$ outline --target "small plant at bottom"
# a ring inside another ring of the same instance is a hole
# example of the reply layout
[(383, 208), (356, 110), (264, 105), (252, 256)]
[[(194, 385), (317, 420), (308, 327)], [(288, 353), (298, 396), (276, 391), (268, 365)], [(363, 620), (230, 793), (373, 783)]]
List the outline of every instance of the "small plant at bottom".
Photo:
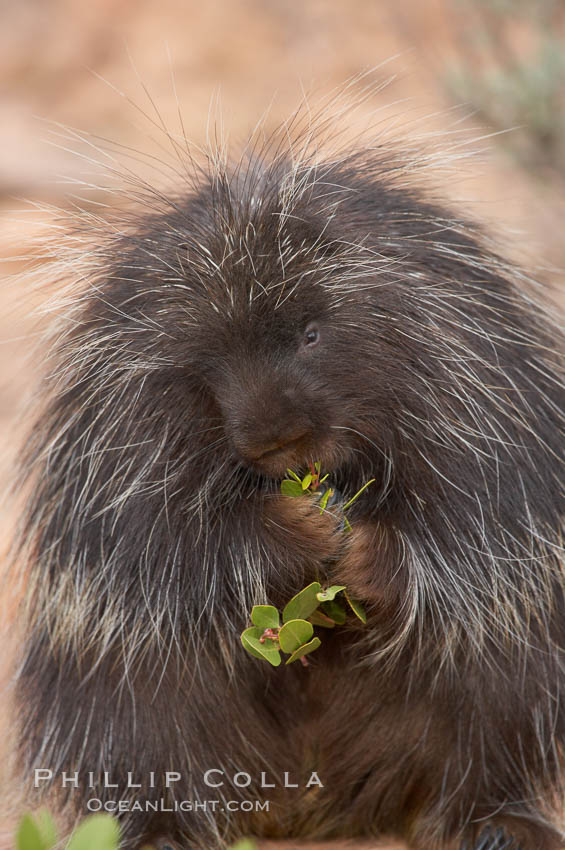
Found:
[[(118, 850), (120, 831), (117, 820), (109, 814), (92, 814), (86, 818), (75, 828), (65, 850)], [(23, 816), (19, 824), (16, 835), (16, 850), (52, 850), (57, 843), (57, 833), (54, 821), (48, 811), (42, 809), (34, 816), (27, 814)]]
[[(109, 814), (94, 814), (86, 817), (74, 830), (65, 850), (118, 850), (120, 837), (120, 830), (118, 820)], [(15, 846), (17, 850), (53, 850), (57, 842), (57, 832), (53, 818), (47, 810), (43, 809), (33, 815), (27, 814), (22, 817), (17, 830)], [(236, 842), (229, 850), (257, 850), (257, 843), (251, 839), (245, 838)], [(151, 845), (146, 845), (142, 850), (155, 850)]]

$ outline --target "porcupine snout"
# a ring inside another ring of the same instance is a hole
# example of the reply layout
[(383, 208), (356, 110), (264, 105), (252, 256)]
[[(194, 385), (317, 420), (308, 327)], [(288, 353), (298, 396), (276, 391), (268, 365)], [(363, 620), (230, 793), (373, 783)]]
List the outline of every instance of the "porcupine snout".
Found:
[(231, 381), (228, 394), (220, 402), (235, 451), (244, 464), (252, 467), (265, 474), (277, 477), (283, 474), (287, 467), (301, 467), (315, 456), (320, 426), (313, 402), (306, 391), (296, 386), (284, 376), (273, 377), (268, 374), (258, 375), (256, 371)]

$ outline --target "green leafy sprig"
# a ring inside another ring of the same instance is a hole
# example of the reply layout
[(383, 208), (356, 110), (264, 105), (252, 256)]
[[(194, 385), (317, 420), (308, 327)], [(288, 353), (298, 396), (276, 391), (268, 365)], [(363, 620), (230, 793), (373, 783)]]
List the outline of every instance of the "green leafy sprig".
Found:
[(282, 619), (276, 607), (271, 605), (255, 605), (251, 613), (252, 626), (243, 631), (241, 638), (243, 646), (254, 657), (267, 661), (275, 668), (281, 664), (281, 651), (288, 655), (287, 664), (300, 660), (304, 663), (307, 656), (321, 645), (320, 637), (314, 636), (314, 626), (329, 628), (344, 624), (347, 616), (347, 610), (340, 601), (336, 600), (336, 596), (342, 593), (351, 610), (362, 622), (366, 624), (366, 616), (361, 604), (350, 597), (344, 585), (334, 585), (323, 589), (320, 582), (314, 581), (293, 597), (282, 610)]
[[(321, 485), (325, 483), (330, 475), (326, 474), (321, 478), (320, 463), (316, 462), (310, 465), (309, 471), (301, 478), (291, 469), (287, 469), (288, 478), (283, 479), (281, 483), (281, 494), (296, 498), (317, 493)], [(364, 484), (346, 504), (341, 507), (344, 521), (344, 531), (351, 531), (352, 527), (345, 513), (357, 499), (376, 479), (372, 478)], [(335, 491), (331, 486), (327, 486), (320, 497), (319, 504), (320, 514), (325, 511)]]
[[(242, 645), (252, 656), (266, 661), (276, 668), (282, 663), (281, 651), (289, 656), (285, 663), (289, 664), (299, 660), (306, 666), (308, 662), (306, 656), (320, 647), (321, 639), (314, 635), (314, 627), (333, 628), (346, 622), (348, 610), (340, 599), (345, 599), (348, 607), (361, 622), (366, 623), (366, 614), (360, 602), (351, 598), (344, 585), (333, 585), (325, 588), (316, 580), (310, 584), (293, 597), (284, 608), (281, 615), (274, 605), (255, 605), (251, 613), (252, 626), (244, 630), (241, 636)], [(281, 494), (294, 498), (317, 495), (320, 488), (328, 479), (328, 475), (321, 476), (320, 463), (311, 464), (308, 472), (301, 479), (293, 470), (287, 469), (288, 477), (281, 482)], [(370, 479), (341, 509), (344, 520), (344, 532), (351, 531), (351, 525), (344, 513), (375, 479)], [(320, 496), (319, 507), (321, 513), (325, 511), (335, 491), (328, 485)], [(335, 598), (340, 594), (344, 595), (339, 599)]]

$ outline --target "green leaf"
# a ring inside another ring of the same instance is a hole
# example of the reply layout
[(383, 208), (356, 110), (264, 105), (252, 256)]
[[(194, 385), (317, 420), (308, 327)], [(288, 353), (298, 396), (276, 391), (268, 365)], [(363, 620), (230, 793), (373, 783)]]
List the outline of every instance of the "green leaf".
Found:
[(57, 842), (57, 832), (54, 820), (47, 809), (41, 809), (36, 815), (36, 822), (45, 848), (51, 848), (55, 846)]
[(281, 492), (283, 495), (293, 497), (302, 496), (303, 494), (302, 486), (300, 482), (284, 479), (281, 483)]
[(360, 490), (343, 506), (343, 511), (344, 511), (351, 506), (366, 488), (375, 481), (375, 477), (366, 482)]
[(367, 617), (364, 608), (361, 603), (356, 600), (354, 600), (345, 592), (345, 597), (349, 605), (353, 612), (358, 618), (362, 622), (366, 625)]
[(251, 616), (251, 620), (254, 625), (263, 629), (275, 629), (279, 627), (279, 612), (273, 605), (257, 605), (252, 608)]
[(303, 490), (307, 490), (310, 485), (312, 481), (312, 475), (311, 473), (307, 473), (302, 480), (301, 485)]
[(257, 845), (255, 841), (251, 839), (241, 839), (234, 844), (229, 850), (257, 850)]
[(326, 615), (338, 625), (343, 625), (345, 622), (347, 617), (346, 610), (339, 602), (333, 600), (322, 603), (321, 607), (324, 614)]
[(324, 511), (330, 498), (333, 493), (332, 489), (328, 487), (322, 496), (320, 500), (320, 514)]
[(318, 637), (314, 637), (310, 642), (303, 645), (298, 648), (289, 658), (286, 662), (287, 665), (309, 654), (315, 650), (321, 645), (321, 641)]
[(307, 619), (319, 605), (317, 598), (317, 593), (321, 591), (321, 586), (319, 582), (313, 582), (297, 594), (289, 601), (283, 610), (282, 618), (284, 623), (294, 619)]
[(16, 835), (16, 844), (17, 850), (47, 850), (48, 845), (44, 844), (40, 831), (35, 821), (31, 815), (27, 814), (21, 818)]
[(321, 465), (320, 462), (315, 462), (314, 465), (315, 472), (319, 474), (321, 469)]
[(344, 590), (345, 590), (346, 586), (334, 585), (323, 590), (317, 594), (317, 598), (320, 602), (329, 601), (334, 601), (336, 594)]
[(313, 635), (313, 628), (312, 624), (303, 619), (297, 619), (286, 622), (280, 630), (279, 635), (280, 647), (286, 653), (292, 653), (301, 646), (309, 641)]
[(260, 640), (263, 634), (263, 629), (259, 627), (252, 627), (245, 630), (241, 635), (241, 640), (245, 649), (257, 658), (268, 661), (273, 666), (279, 666), (281, 662), (280, 652), (275, 643), (270, 639), (266, 639), (262, 644)]
[(336, 623), (331, 619), (319, 609), (318, 609), (308, 618), (311, 623), (316, 626), (327, 628), (334, 628)]
[(256, 637), (258, 640), (264, 630), (257, 627), (252, 627), (245, 630), (240, 636), (241, 641), (244, 647), (250, 654), (259, 659), (264, 660), (264, 654), (255, 650), (253, 646), (249, 642), (249, 637)]
[(301, 480), (299, 476), (293, 471), (289, 468), (287, 468), (287, 473), (297, 482), (301, 484)]
[(119, 839), (119, 828), (117, 820), (108, 814), (93, 814), (84, 819), (74, 832), (68, 845), (68, 850), (117, 850)]

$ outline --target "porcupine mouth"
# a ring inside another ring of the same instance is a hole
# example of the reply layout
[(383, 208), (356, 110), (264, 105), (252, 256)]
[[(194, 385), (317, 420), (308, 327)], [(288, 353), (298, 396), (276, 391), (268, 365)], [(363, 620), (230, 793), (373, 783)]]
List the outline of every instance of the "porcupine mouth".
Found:
[(276, 457), (277, 455), (284, 454), (301, 445), (302, 439), (301, 437), (296, 439), (267, 450), (253, 460), (262, 461), (271, 457)]
[(275, 480), (280, 480), (286, 476), (288, 467), (294, 471), (308, 467), (308, 463), (299, 438), (285, 443), (272, 446), (259, 453), (244, 458), (245, 465), (257, 474)]
[[(298, 464), (288, 463), (282, 471), (275, 473), (266, 470), (262, 470), (255, 465), (243, 467), (252, 478), (252, 480), (257, 489), (269, 494), (280, 492), (280, 487), (283, 480), (291, 478), (288, 472), (288, 468), (302, 479), (312, 468), (314, 462), (304, 461)], [(326, 467), (324, 470), (324, 475), (329, 474), (330, 476), (326, 481), (326, 485), (336, 489), (337, 478), (340, 477), (337, 472)], [(268, 453), (275, 455), (276, 451)]]
[(302, 477), (312, 468), (315, 462), (319, 461), (324, 475), (329, 473), (333, 480), (337, 470), (336, 462), (338, 458), (335, 446), (329, 441), (313, 441), (309, 439), (304, 440), (304, 434), (300, 434), (293, 439), (279, 442), (266, 446), (263, 451), (251, 453), (247, 451), (236, 450), (243, 468), (252, 475), (254, 483), (262, 490), (273, 492), (273, 487), (279, 488), (282, 480), (289, 477), (288, 469)]

